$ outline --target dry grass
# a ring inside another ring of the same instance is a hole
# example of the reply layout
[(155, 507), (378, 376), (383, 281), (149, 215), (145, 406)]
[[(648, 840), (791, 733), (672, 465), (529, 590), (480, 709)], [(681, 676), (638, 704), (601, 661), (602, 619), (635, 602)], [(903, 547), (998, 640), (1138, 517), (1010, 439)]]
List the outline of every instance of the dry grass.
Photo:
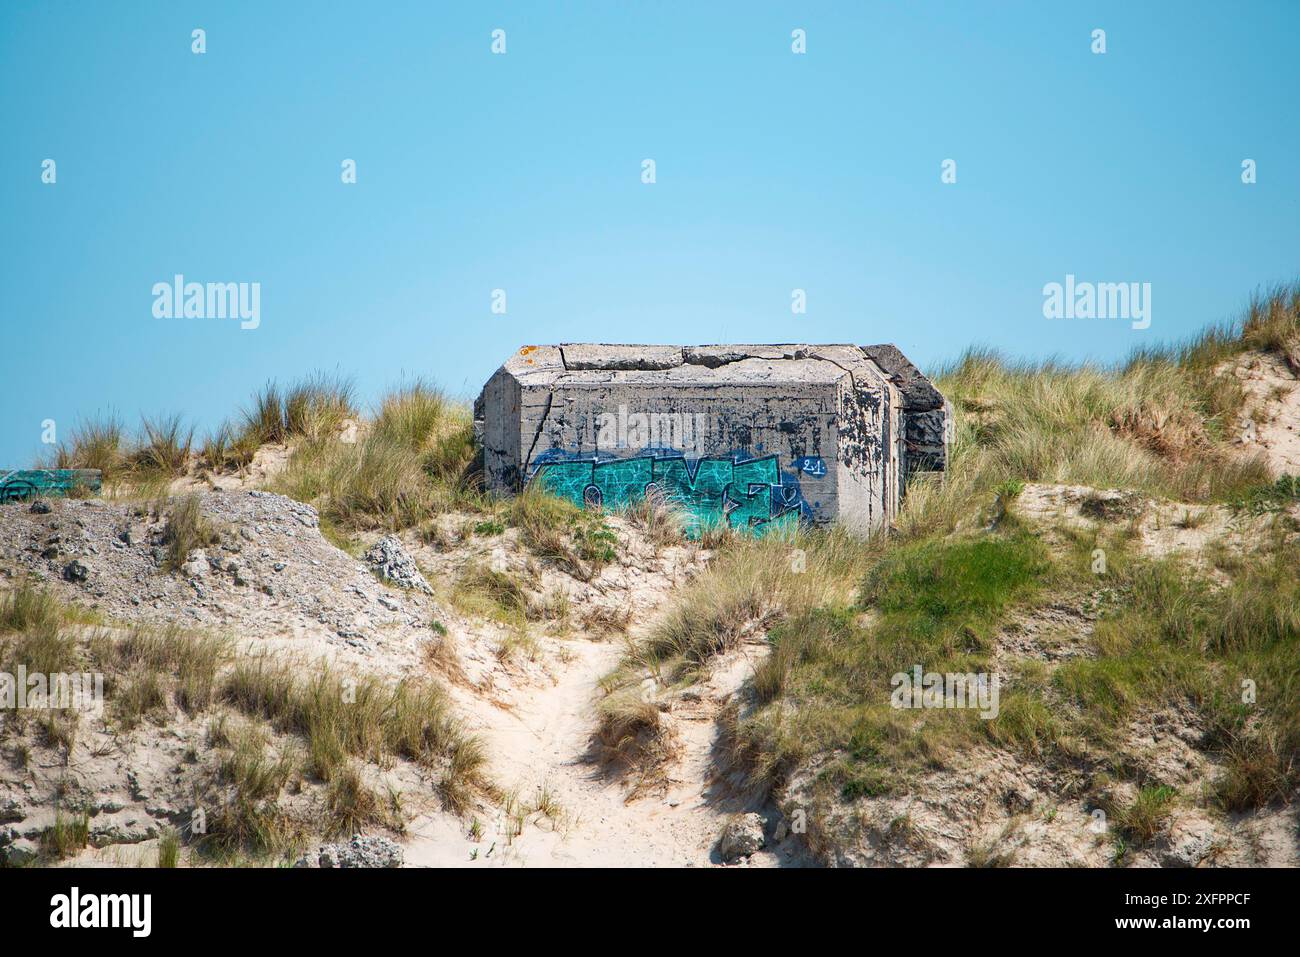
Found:
[(0, 634), (33, 630), (45, 630), (57, 627), (63, 620), (64, 614), (61, 606), (51, 593), (28, 582), (22, 582), (0, 600)]
[(1113, 822), (1125, 840), (1137, 847), (1152, 841), (1162, 828), (1171, 811), (1177, 795), (1174, 789), (1164, 786), (1142, 788), (1131, 803), (1125, 806), (1113, 809)]
[[(947, 474), (912, 481), (894, 534), (861, 543), (799, 538), (792, 543), (723, 537), (711, 567), (681, 591), (661, 621), (607, 680), (599, 708), (600, 746), (641, 772), (655, 764), (663, 714), (637, 690), (647, 675), (657, 675), (671, 701), (676, 683), (691, 680), (715, 657), (754, 637), (766, 637), (772, 651), (752, 677), (750, 706), (727, 717), (727, 746), (757, 788), (773, 787), (818, 760), (813, 799), (849, 802), (906, 788), (919, 769), (941, 767), (973, 747), (1003, 747), (1037, 761), (1066, 767), (1113, 758), (1127, 724), (1143, 712), (1192, 704), (1209, 729), (1208, 747), (1223, 759), (1213, 796), (1228, 810), (1244, 810), (1287, 798), (1300, 778), (1300, 710), (1291, 691), (1300, 668), (1300, 624), (1296, 545), (1264, 535), (1252, 553), (1216, 563), (1232, 579), (1226, 587), (1208, 587), (1200, 570), (1180, 561), (1145, 562), (1130, 554), (1125, 523), (1114, 522), (1051, 553), (1016, 519), (1015, 492), (1029, 481), (1117, 488), (1180, 501), (1232, 503), (1285, 524), (1293, 500), (1289, 483), (1275, 483), (1260, 459), (1242, 459), (1230, 446), (1227, 433), (1239, 397), (1233, 383), (1208, 375), (1215, 363), (1246, 348), (1296, 348), (1296, 294), (1293, 289), (1256, 302), (1232, 340), (1211, 335), (1187, 349), (1145, 352), (1118, 368), (1019, 363), (974, 350), (939, 375), (937, 384), (955, 405), (956, 433)], [(1070, 660), (1053, 669), (1016, 667), (996, 720), (982, 721), (970, 710), (929, 713), (923, 723), (889, 705), (890, 676), (919, 662), (929, 670), (988, 673), (998, 629), (1008, 616), (1049, 600), (1078, 603), (1097, 586), (1085, 557), (1093, 547), (1105, 547), (1110, 564), (1107, 604), (1095, 628), (1096, 657)], [(1141, 844), (1158, 830), (1171, 796), (1148, 789), (1119, 821), (1126, 840)], [(1244, 675), (1259, 685), (1259, 704), (1245, 707), (1238, 684)], [(786, 557), (795, 547), (805, 550), (805, 573), (795, 576)], [(1199, 512), (1188, 511), (1184, 526), (1197, 525)]]
[(1250, 299), (1244, 313), (1239, 319), (1212, 327), (1188, 344), (1169, 347), (1142, 354), (1175, 361), (1186, 368), (1203, 371), (1211, 369), (1225, 360), (1246, 351), (1256, 350), (1273, 352), (1284, 355), (1295, 355), (1300, 334), (1300, 282), (1279, 284), (1267, 290), (1257, 291)]
[(395, 793), (383, 798), (366, 784), (356, 766), (349, 762), (332, 778), (326, 793), (326, 834), (332, 837), (346, 837), (375, 826), (401, 832), (405, 825), (400, 812), (400, 803)]
[(537, 580), (524, 569), (514, 573), (496, 569), (481, 561), (468, 563), (459, 574), (451, 596), (453, 604), (464, 613), (489, 618), (508, 625), (520, 625), (534, 614), (530, 589), (536, 586)]
[(955, 435), (948, 472), (943, 480), (924, 478), (909, 485), (907, 506), (898, 524), (909, 535), (952, 530), (970, 511), (971, 503), (989, 495), (998, 484), (1010, 480), (1122, 488), (1183, 501), (1228, 501), (1269, 478), (1262, 459), (1242, 459), (1222, 438), (1230, 415), (1212, 411), (1204, 385), (1205, 375), (1158, 358), (1135, 360), (1119, 371), (1090, 366), (1014, 363), (986, 351), (972, 351), (937, 376), (937, 385), (955, 406)]
[(131, 672), (175, 675), (174, 695), (177, 705), (189, 714), (196, 714), (208, 709), (215, 700), (218, 672), (233, 659), (233, 643), (225, 636), (198, 634), (186, 631), (174, 624), (159, 626), (141, 624), (131, 628), (127, 634), (112, 645), (113, 660), (118, 668)]
[(54, 456), (53, 466), (59, 468), (73, 468), (96, 469), (100, 471), (105, 482), (113, 481), (129, 471), (131, 454), (130, 442), (123, 424), (114, 414), (84, 420), (75, 427), (68, 442), (59, 444)]
[(597, 725), (593, 740), (594, 758), (612, 766), (630, 779), (629, 800), (664, 782), (665, 769), (679, 751), (678, 742), (653, 697), (647, 690), (650, 684), (648, 679), (638, 683), (624, 683), (625, 678), (609, 679), (602, 684), (606, 692), (597, 705)]
[(305, 823), (284, 810), (278, 803), (281, 792), (295, 770), (295, 760), (290, 753), (273, 751), (265, 730), (251, 723), (234, 723), (223, 716), (209, 725), (208, 744), (221, 752), (218, 771), (219, 794), (205, 797), (203, 805), (212, 807), (205, 832), (194, 836), (196, 846), (205, 853), (223, 858), (247, 852), (257, 856), (276, 856), (290, 853), (300, 845), (305, 833)]
[(62, 809), (57, 809), (55, 823), (42, 832), (40, 841), (42, 851), (47, 857), (58, 860), (68, 857), (87, 846), (89, 839), (89, 814), (83, 811), (70, 816), (66, 815)]
[(645, 663), (657, 667), (667, 662), (690, 669), (734, 648), (740, 639), (796, 611), (849, 600), (856, 580), (866, 569), (873, 548), (851, 538), (847, 533), (837, 530), (813, 532), (790, 539), (769, 536), (761, 539), (740, 538), (718, 554), (707, 573), (686, 589), (636, 651)]
[(0, 671), (15, 676), (20, 665), (29, 672), (49, 675), (79, 672), (82, 659), (76, 639), (64, 626), (70, 616), (48, 592), (29, 583), (22, 583), (0, 601)]
[(406, 681), (391, 686), (373, 676), (353, 678), (320, 665), (306, 671), (290, 662), (264, 655), (239, 659), (224, 680), (221, 695), (245, 714), (264, 717), (283, 733), (298, 734), (307, 741), (306, 770), (328, 783), (344, 768), (350, 755), (383, 765), (393, 756), (403, 757), (437, 773), (444, 800), (449, 806), (460, 806), (475, 787), (487, 787), (482, 775), (483, 752), (479, 741), (467, 734), (454, 716), (446, 693), (433, 683)]
[(222, 717), (210, 731), (209, 740), (212, 745), (225, 749), (219, 765), (220, 780), (234, 788), (241, 799), (254, 802), (277, 797), (296, 769), (293, 755), (285, 752), (275, 754), (269, 747), (270, 742), (265, 730), (253, 723), (234, 723)]
[[(399, 757), (428, 772), (446, 807), (459, 812), (478, 794), (497, 794), (483, 774), (484, 754), (479, 740), (465, 733), (444, 690), (429, 681), (406, 681), (391, 685), (372, 675), (359, 676), (267, 655), (240, 655), (227, 637), (188, 632), (175, 625), (138, 624), (125, 630), (83, 626), (86, 616), (27, 583), (0, 597), (0, 671), (15, 673), (18, 664), (46, 674), (102, 672), (108, 708), (102, 720), (104, 729), (117, 736), (146, 721), (185, 728), (185, 719), (216, 710), (208, 726), (208, 748), (218, 753), (210, 782), (200, 785), (199, 801), (207, 815), (207, 832), (190, 835), (197, 850), (230, 861), (248, 853), (257, 858), (291, 853), (315, 830), (340, 833), (371, 824), (397, 830), (404, 826), (400, 792), (377, 793), (367, 785), (357, 758), (387, 769)], [(67, 761), (77, 733), (79, 715), (51, 712), (36, 722), (48, 748), (62, 748)], [(29, 716), (22, 711), (0, 725), (0, 735), (16, 738), (17, 754), (30, 761)], [(324, 785), (320, 800), (283, 801), (302, 790), (304, 772)], [(159, 856), (177, 860), (179, 845)]]
[(200, 451), (200, 460), (208, 469), (216, 471), (241, 469), (247, 467), (253, 460), (261, 444), (257, 432), (249, 430), (238, 430), (228, 422), (221, 424), (217, 429), (208, 435)]
[(566, 499), (549, 494), (531, 486), (505, 504), (504, 513), (507, 522), (519, 529), (520, 541), (537, 557), (552, 564), (578, 579), (588, 581), (597, 576), (604, 567), (618, 557), (618, 537), (598, 512), (584, 510)]
[(134, 471), (142, 477), (152, 475), (171, 477), (185, 474), (188, 467), (193, 440), (193, 427), (186, 428), (179, 414), (152, 419), (145, 417), (142, 422), (142, 440), (132, 456)]
[(135, 484), (168, 479), (185, 474), (189, 466), (193, 443), (193, 429), (185, 425), (182, 416), (173, 414), (154, 417), (143, 417), (138, 435), (129, 434), (120, 419), (113, 415), (93, 418), (79, 423), (73, 430), (69, 441), (60, 443), (48, 465), (57, 468), (100, 470), (103, 483), (110, 485), (121, 483)]
[(197, 548), (219, 544), (221, 540), (220, 532), (206, 519), (202, 512), (198, 494), (190, 494), (181, 497), (168, 505), (163, 540), (167, 550), (162, 566), (167, 571), (177, 571), (184, 564), (191, 552)]
[(686, 523), (681, 512), (670, 505), (661, 494), (644, 496), (633, 505), (622, 512), (625, 518), (647, 538), (657, 552), (666, 546), (682, 544), (685, 540)]
[(172, 869), (177, 867), (180, 859), (180, 836), (176, 830), (169, 828), (162, 833), (159, 841), (157, 867), (161, 869)]
[(327, 436), (305, 441), (298, 446), (285, 472), (274, 482), (274, 490), (317, 506), (324, 518), (346, 528), (395, 530), (417, 525), (434, 515), (474, 499), (466, 474), (473, 456), (472, 425), (468, 409), (447, 400), (440, 391), (418, 382), (385, 396), (374, 419), (362, 429), (359, 439), (351, 444)]

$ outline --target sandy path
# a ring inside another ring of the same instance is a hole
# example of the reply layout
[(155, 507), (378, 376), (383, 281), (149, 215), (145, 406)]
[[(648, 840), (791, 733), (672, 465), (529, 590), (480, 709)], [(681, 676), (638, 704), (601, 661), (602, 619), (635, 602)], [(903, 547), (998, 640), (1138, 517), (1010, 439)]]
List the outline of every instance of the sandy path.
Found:
[[(743, 651), (718, 664), (717, 677), (703, 687), (699, 705), (674, 720), (682, 748), (670, 771), (668, 789), (625, 803), (628, 786), (586, 759), (592, 728), (598, 679), (614, 667), (621, 652), (621, 642), (565, 641), (568, 654), (554, 685), (534, 687), (520, 694), (512, 710), (489, 707), (468, 695), (463, 705), (476, 716), (489, 756), (490, 775), (508, 792), (514, 791), (523, 804), (535, 804), (540, 787), (556, 806), (555, 822), (534, 811), (517, 836), (505, 810), (487, 807), (480, 812), (481, 837), (474, 839), (466, 828), (457, 834), (451, 816), (437, 813), (417, 817), (409, 827), (407, 866), (705, 866), (719, 863), (714, 846), (727, 816), (734, 811), (762, 809), (729, 795), (714, 774), (711, 754), (717, 739), (716, 709), (751, 671), (753, 650)], [(756, 867), (780, 863), (788, 855), (764, 852), (749, 860)]]

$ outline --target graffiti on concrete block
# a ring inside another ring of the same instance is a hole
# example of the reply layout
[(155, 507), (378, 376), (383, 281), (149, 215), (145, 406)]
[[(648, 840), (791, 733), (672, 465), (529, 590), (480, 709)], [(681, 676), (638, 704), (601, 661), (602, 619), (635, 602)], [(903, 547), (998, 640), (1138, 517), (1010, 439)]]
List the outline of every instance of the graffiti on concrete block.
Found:
[(691, 460), (679, 454), (648, 454), (627, 458), (569, 458), (559, 449), (543, 455), (530, 481), (545, 491), (570, 500), (581, 507), (618, 509), (633, 506), (650, 495), (682, 513), (685, 533), (694, 539), (707, 529), (722, 526), (763, 534), (775, 530), (791, 531), (802, 518), (811, 519), (811, 506), (804, 500), (797, 478), (792, 474), (782, 475), (776, 454), (754, 458), (741, 454), (702, 457)]
[(78, 490), (97, 492), (101, 487), (101, 474), (99, 470), (71, 469), (0, 470), (0, 503), (15, 501), (44, 496), (63, 496)]
[(827, 475), (827, 468), (824, 461), (821, 457), (813, 456), (802, 456), (795, 459), (793, 463), (795, 469), (799, 471), (815, 477), (821, 477)]

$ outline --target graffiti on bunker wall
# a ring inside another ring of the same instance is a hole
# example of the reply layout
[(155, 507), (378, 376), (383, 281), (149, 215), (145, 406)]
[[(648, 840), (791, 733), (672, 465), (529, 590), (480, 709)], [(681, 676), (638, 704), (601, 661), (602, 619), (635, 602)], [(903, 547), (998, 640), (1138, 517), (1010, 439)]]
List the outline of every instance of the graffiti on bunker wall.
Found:
[(15, 501), (41, 496), (63, 496), (78, 490), (93, 492), (99, 491), (101, 484), (101, 473), (97, 470), (58, 469), (9, 470), (0, 469), (0, 503)]
[[(568, 499), (581, 507), (621, 508), (636, 504), (648, 495), (655, 496), (684, 513), (686, 535), (697, 538), (702, 530), (724, 524), (762, 535), (774, 529), (790, 530), (803, 518), (811, 521), (813, 507), (805, 500), (795, 473), (782, 474), (776, 454), (754, 458), (743, 454), (709, 456), (690, 460), (678, 453), (646, 454), (628, 458), (566, 459), (561, 453), (543, 456), (530, 480), (546, 491)], [(819, 472), (801, 469), (811, 475), (826, 474), (824, 464)]]

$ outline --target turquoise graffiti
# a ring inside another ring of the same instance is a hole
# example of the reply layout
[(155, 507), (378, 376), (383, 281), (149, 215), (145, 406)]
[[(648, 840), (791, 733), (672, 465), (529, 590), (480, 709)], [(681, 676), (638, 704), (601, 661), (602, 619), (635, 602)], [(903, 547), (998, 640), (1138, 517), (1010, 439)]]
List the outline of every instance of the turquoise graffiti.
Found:
[(624, 508), (640, 502), (648, 495), (657, 497), (683, 514), (685, 534), (695, 539), (706, 529), (724, 525), (758, 534), (793, 529), (808, 508), (796, 479), (783, 483), (777, 455), (749, 458), (737, 455), (705, 457), (691, 461), (682, 456), (644, 455), (630, 458), (544, 461), (534, 472), (531, 481), (544, 490), (585, 507)]
[(35, 497), (64, 496), (78, 490), (97, 492), (101, 487), (101, 474), (99, 470), (77, 469), (54, 469), (6, 470), (0, 469), (0, 503), (23, 500)]

